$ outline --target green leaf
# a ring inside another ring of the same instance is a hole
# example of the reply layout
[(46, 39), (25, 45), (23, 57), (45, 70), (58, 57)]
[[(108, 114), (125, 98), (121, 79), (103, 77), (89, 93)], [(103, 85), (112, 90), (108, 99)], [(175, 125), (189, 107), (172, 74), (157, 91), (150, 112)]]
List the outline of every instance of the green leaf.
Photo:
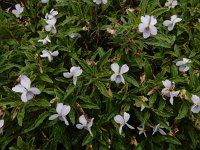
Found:
[(19, 126), (22, 126), (23, 121), (25, 112), (26, 105), (27, 104), (23, 103), (23, 106), (20, 110), (17, 115), (17, 118)]
[(167, 142), (172, 144), (181, 145), (181, 143), (177, 138), (170, 136), (166, 135), (164, 136), (159, 136), (155, 138), (154, 137), (154, 142), (158, 143), (163, 142)]
[(31, 126), (23, 131), (23, 133), (26, 133), (33, 130), (39, 126), (49, 115), (49, 112), (45, 112), (40, 115), (39, 116)]
[(40, 75), (41, 80), (51, 83), (53, 83), (53, 80), (47, 75), (45, 74), (41, 74), (43, 75)]
[(157, 17), (169, 10), (169, 8), (159, 8), (154, 10), (151, 12), (151, 14), (152, 16)]
[(107, 62), (108, 62), (108, 58), (110, 57), (112, 50), (108, 50), (100, 59), (97, 64), (97, 67), (101, 69), (102, 66)]
[(96, 81), (96, 85), (101, 94), (102, 94), (107, 97), (110, 98), (112, 97), (108, 94), (108, 93), (107, 89), (106, 89), (104, 84), (102, 82), (98, 81)]
[(175, 119), (181, 119), (187, 116), (189, 108), (189, 107), (187, 103), (188, 102), (183, 102), (179, 110), (179, 114), (178, 115)]
[(152, 105), (156, 102), (158, 95), (157, 93), (154, 93), (150, 96), (149, 101), (149, 106), (150, 108), (154, 106)]
[[(86, 137), (84, 139), (82, 143), (82, 146), (89, 144), (91, 141), (92, 143), (93, 138), (94, 140), (94, 135), (92, 136), (88, 133)], [(94, 134), (94, 133), (93, 132), (93, 134)]]
[(127, 75), (124, 75), (125, 81), (126, 81), (131, 84), (137, 87), (139, 87), (139, 85), (137, 81), (132, 77)]

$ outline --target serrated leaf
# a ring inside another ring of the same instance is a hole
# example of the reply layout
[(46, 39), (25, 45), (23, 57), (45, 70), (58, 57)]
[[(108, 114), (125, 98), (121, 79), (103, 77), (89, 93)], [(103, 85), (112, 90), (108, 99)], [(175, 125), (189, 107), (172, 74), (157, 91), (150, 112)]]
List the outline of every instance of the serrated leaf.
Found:
[(31, 126), (23, 131), (23, 133), (26, 133), (33, 130), (39, 126), (49, 115), (49, 112), (45, 112), (40, 115), (39, 116)]
[(111, 98), (111, 97), (108, 92), (106, 88), (105, 87), (105, 86), (102, 82), (98, 81), (96, 81), (96, 85), (101, 94), (109, 98)]
[(108, 50), (100, 59), (97, 64), (97, 67), (100, 68), (107, 62), (108, 62), (108, 58), (110, 57), (112, 50)]
[(88, 133), (86, 137), (84, 139), (82, 143), (82, 147), (83, 146), (88, 144), (95, 138), (92, 136)]
[(154, 10), (151, 12), (151, 14), (152, 16), (157, 17), (169, 10), (169, 8), (159, 8)]
[(126, 81), (131, 84), (137, 87), (139, 87), (139, 85), (137, 81), (132, 77), (127, 75), (124, 75), (125, 81)]
[(26, 104), (23, 104), (23, 106), (20, 110), (17, 115), (17, 119), (19, 126), (22, 126), (23, 121), (25, 112)]
[(165, 142), (171, 143), (172, 144), (181, 145), (181, 142), (176, 138), (171, 136), (165, 135), (167, 136), (159, 136), (155, 138), (154, 137), (154, 142), (159, 143), (164, 141)]
[(188, 104), (185, 102), (183, 102), (179, 110), (178, 116), (174, 119), (181, 119), (187, 116), (189, 108)]
[(52, 79), (47, 75), (45, 74), (41, 74), (43, 75), (40, 75), (41, 80), (51, 83), (53, 83)]

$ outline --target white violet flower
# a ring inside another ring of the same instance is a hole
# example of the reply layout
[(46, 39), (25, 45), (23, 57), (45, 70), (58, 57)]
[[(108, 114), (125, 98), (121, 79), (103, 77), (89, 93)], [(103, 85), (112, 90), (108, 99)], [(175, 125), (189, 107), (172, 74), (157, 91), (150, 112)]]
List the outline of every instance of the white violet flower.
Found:
[(50, 1), (48, 0), (41, 0), (42, 3), (48, 3)]
[(60, 55), (59, 54), (59, 52), (57, 51), (52, 52), (47, 50), (43, 50), (42, 53), (43, 54), (39, 56), (42, 57), (47, 57), (50, 63), (53, 59), (53, 57)]
[(178, 4), (177, 0), (167, 0), (167, 3), (166, 1), (165, 6), (167, 6), (169, 8), (176, 8), (174, 7), (178, 5)]
[(21, 19), (22, 15), (21, 17), (21, 14), (24, 10), (24, 6), (23, 8), (20, 4), (16, 4), (15, 7), (14, 11), (13, 9), (12, 12), (16, 17)]
[(79, 129), (83, 129), (83, 128), (87, 130), (88, 132), (89, 130), (90, 135), (93, 136), (92, 132), (91, 131), (91, 126), (92, 128), (94, 118), (90, 119), (89, 122), (87, 121), (84, 115), (81, 115), (79, 118), (79, 122), (82, 124), (78, 124), (75, 126)]
[(98, 4), (98, 5), (102, 3), (105, 4), (109, 1), (107, 0), (93, 0), (94, 3)]
[(69, 123), (67, 119), (66, 120), (66, 115), (69, 114), (69, 113), (71, 109), (72, 108), (68, 105), (63, 105), (63, 103), (58, 103), (56, 109), (57, 114), (54, 114), (49, 117), (49, 120), (53, 120), (58, 118), (59, 120), (64, 121), (64, 122), (68, 127)]
[(155, 126), (154, 126), (152, 135), (153, 135), (157, 132), (158, 132), (163, 135), (166, 135), (165, 131), (162, 129), (164, 127), (162, 125), (158, 124)]
[(156, 18), (153, 17), (155, 16), (144, 15), (146, 16), (141, 16), (141, 24), (140, 22), (138, 29), (139, 27), (139, 32), (143, 33), (143, 38), (145, 38), (145, 39), (149, 37), (151, 35), (156, 35), (157, 33), (157, 27), (156, 29), (155, 25), (157, 22)]
[(3, 134), (3, 132), (4, 120), (2, 118), (0, 121), (0, 134)]
[(173, 15), (172, 17), (171, 15), (171, 20), (165, 20), (163, 23), (164, 26), (168, 27), (168, 30), (171, 31), (172, 31), (176, 23), (180, 22), (182, 19), (181, 18), (177, 18), (177, 15)]
[(174, 91), (175, 85), (175, 83), (170, 81), (171, 80), (166, 80), (161, 82), (163, 83), (163, 84), (165, 88), (163, 89), (162, 89), (161, 93), (166, 96), (169, 97), (170, 97), (170, 102), (173, 106), (173, 103), (174, 99), (173, 98), (178, 96), (178, 95), (180, 91), (181, 90), (177, 91)]
[(20, 78), (20, 84), (19, 84), (12, 88), (12, 91), (22, 93), (21, 98), (22, 101), (25, 102), (29, 101), (30, 100), (34, 97), (34, 95), (40, 94), (41, 92), (38, 88), (34, 87), (31, 87), (31, 80), (25, 75), (20, 75), (19, 80)]
[(120, 136), (122, 131), (123, 126), (127, 125), (130, 129), (135, 129), (135, 128), (127, 123), (130, 118), (130, 114), (125, 112), (124, 111), (124, 115), (123, 116), (119, 115), (116, 115), (114, 118), (115, 122), (119, 124), (120, 124), (119, 132)]
[(180, 67), (179, 68), (179, 71), (184, 72), (188, 71), (189, 70), (189, 66), (186, 65), (189, 63), (191, 63), (191, 60), (186, 58), (182, 58), (184, 59), (182, 61), (178, 61), (176, 64), (176, 66)]
[[(142, 103), (136, 102), (134, 105), (137, 107), (141, 107), (141, 111), (143, 111), (145, 107)], [(147, 102), (148, 100), (148, 98), (143, 96), (140, 96), (140, 98), (143, 102)]]
[(117, 63), (113, 63), (111, 66), (111, 68), (114, 72), (114, 73), (111, 77), (111, 81), (115, 81), (117, 83), (121, 83), (121, 81), (124, 85), (125, 83), (125, 81), (123, 75), (124, 73), (128, 72), (129, 68), (125, 63), (121, 68), (120, 68), (118, 64)]
[(58, 20), (54, 17), (58, 14), (58, 11), (56, 11), (53, 9), (51, 9), (50, 14), (46, 13), (45, 18), (46, 19), (44, 19), (47, 24), (45, 27), (45, 29), (47, 32), (51, 31), (49, 32), (56, 33), (57, 31), (55, 25), (57, 21)]
[(196, 95), (192, 95), (191, 99), (194, 104), (192, 105), (191, 110), (193, 113), (199, 113), (200, 111), (200, 97)]
[(51, 42), (51, 39), (50, 41), (48, 34), (44, 39), (40, 40), (38, 40), (38, 42), (42, 42), (43, 44), (44, 45)]
[(73, 84), (76, 85), (77, 79), (77, 77), (81, 75), (83, 71), (80, 67), (71, 67), (70, 70), (70, 72), (63, 73), (63, 75), (65, 78), (69, 78), (73, 77)]
[(145, 137), (147, 137), (144, 126), (140, 127), (137, 127), (137, 128), (139, 131), (139, 135), (142, 134), (144, 134)]

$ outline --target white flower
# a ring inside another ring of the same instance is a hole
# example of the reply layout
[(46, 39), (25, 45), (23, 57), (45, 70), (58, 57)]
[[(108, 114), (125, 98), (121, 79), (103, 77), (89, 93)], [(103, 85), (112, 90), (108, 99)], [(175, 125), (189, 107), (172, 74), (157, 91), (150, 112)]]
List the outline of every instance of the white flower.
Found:
[(168, 6), (170, 8), (175, 8), (175, 5), (176, 7), (178, 3), (177, 0), (167, 0), (167, 3), (166, 1), (165, 6)]
[(143, 33), (143, 38), (145, 38), (145, 39), (149, 37), (151, 35), (156, 35), (157, 33), (157, 28), (154, 26), (157, 22), (156, 18), (152, 17), (154, 16), (144, 15), (146, 16), (141, 16), (141, 22), (143, 22), (139, 24), (139, 32)]
[(83, 71), (80, 67), (71, 67), (70, 70), (70, 72), (63, 73), (63, 75), (65, 78), (69, 78), (73, 77), (73, 84), (76, 85), (77, 79), (77, 77), (81, 75)]
[(196, 95), (192, 95), (191, 99), (194, 104), (192, 105), (191, 110), (193, 113), (199, 113), (200, 111), (200, 97)]
[(57, 114), (54, 114), (49, 117), (49, 120), (53, 120), (58, 118), (59, 120), (64, 121), (67, 126), (69, 125), (69, 123), (67, 119), (66, 120), (66, 115), (69, 114), (69, 113), (71, 109), (72, 108), (68, 105), (63, 105), (63, 103), (58, 103), (56, 109)]
[(48, 32), (57, 33), (57, 29), (56, 29), (55, 25), (57, 21), (56, 18), (50, 18), (52, 19), (45, 20), (47, 24), (45, 27), (45, 30)]
[(53, 9), (51, 9), (50, 14), (48, 13), (46, 13), (45, 18), (45, 20), (49, 20), (50, 19), (55, 18), (56, 15), (58, 15), (58, 11), (57, 11)]
[(3, 134), (3, 132), (4, 120), (2, 120), (4, 119), (0, 120), (0, 134)]
[(157, 132), (158, 132), (163, 135), (167, 135), (166, 134), (162, 128), (164, 128), (159, 124), (157, 124), (153, 129), (153, 131), (152, 135), (153, 135)]
[(167, 26), (169, 31), (172, 31), (176, 23), (180, 22), (182, 19), (181, 18), (177, 18), (177, 15), (173, 15), (172, 17), (171, 15), (171, 20), (165, 20), (163, 23), (164, 26)]
[(24, 10), (24, 6), (23, 8), (20, 4), (16, 4), (15, 7), (14, 11), (13, 9), (12, 12), (16, 17), (21, 19), (22, 15), (21, 17), (21, 14)]
[(31, 87), (31, 82), (29, 78), (25, 75), (20, 75), (19, 80), (20, 78), (20, 84), (19, 84), (12, 88), (12, 91), (22, 93), (21, 98), (22, 101), (25, 102), (29, 101), (30, 100), (34, 97), (34, 95), (40, 94), (41, 92), (38, 88), (34, 87)]
[(43, 54), (39, 56), (42, 57), (47, 57), (50, 63), (53, 59), (53, 57), (60, 55), (59, 54), (59, 52), (57, 51), (52, 52), (47, 50), (43, 50), (42, 53)]
[(57, 21), (58, 20), (54, 17), (59, 13), (53, 9), (51, 9), (50, 14), (46, 13), (45, 18), (46, 19), (44, 19), (47, 24), (45, 27), (45, 30), (49, 32), (49, 31), (53, 33), (56, 33), (57, 31), (55, 25)]
[(143, 133), (145, 137), (147, 137), (144, 127), (144, 126), (140, 127), (137, 127), (137, 128), (139, 131), (139, 135)]
[(42, 3), (48, 3), (50, 1), (48, 0), (41, 0)]
[(38, 40), (38, 42), (42, 42), (44, 45), (48, 43), (49, 42), (50, 44), (51, 40), (49, 38), (48, 34), (44, 39), (40, 40)]
[(170, 102), (173, 106), (173, 100), (174, 102), (173, 98), (178, 96), (178, 95), (180, 91), (174, 91), (175, 86), (174, 82), (172, 85), (172, 82), (168, 80), (164, 80), (166, 81), (162, 81), (163, 84), (165, 88), (163, 89), (162, 89), (161, 93), (166, 96), (169, 97), (170, 97)]
[[(138, 102), (136, 102), (135, 105), (137, 107), (141, 107), (141, 111), (143, 111), (145, 107), (144, 105)], [(148, 101), (147, 97), (141, 96), (140, 95), (140, 99), (144, 102)]]
[(115, 122), (119, 124), (120, 124), (119, 132), (120, 136), (122, 131), (123, 126), (127, 125), (130, 129), (135, 129), (135, 128), (127, 123), (130, 118), (130, 114), (125, 112), (124, 113), (123, 117), (120, 115), (116, 115), (114, 118)]
[(83, 129), (83, 128), (87, 130), (88, 132), (89, 130), (90, 135), (93, 136), (92, 132), (91, 131), (91, 126), (92, 128), (94, 118), (90, 119), (89, 122), (87, 121), (84, 115), (81, 115), (79, 118), (79, 122), (82, 124), (78, 124), (75, 126), (79, 129)]
[(71, 38), (74, 38), (80, 35), (78, 34), (80, 33), (72, 33), (68, 36)]
[(188, 71), (189, 70), (189, 66), (186, 65), (189, 63), (191, 63), (191, 60), (186, 58), (185, 59), (184, 57), (182, 61), (178, 61), (176, 64), (176, 66), (179, 66), (179, 71), (184, 72)]
[(115, 81), (117, 83), (121, 83), (121, 82), (125, 84), (125, 81), (123, 76), (121, 76), (129, 70), (129, 68), (125, 63), (121, 68), (121, 70), (118, 64), (117, 63), (113, 63), (111, 66), (111, 68), (114, 72), (114, 73), (111, 77), (111, 81)]
[(105, 4), (109, 1), (107, 0), (93, 0), (94, 3), (98, 4), (98, 5), (102, 3)]

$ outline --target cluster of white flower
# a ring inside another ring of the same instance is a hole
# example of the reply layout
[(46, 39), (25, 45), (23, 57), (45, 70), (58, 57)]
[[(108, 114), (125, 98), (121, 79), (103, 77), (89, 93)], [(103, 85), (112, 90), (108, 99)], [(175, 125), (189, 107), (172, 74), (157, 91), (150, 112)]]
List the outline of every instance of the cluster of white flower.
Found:
[[(151, 36), (152, 35), (157, 35), (157, 28), (155, 26), (156, 22), (157, 24), (157, 19), (153, 17), (155, 16), (146, 15), (145, 16), (141, 16), (141, 23), (140, 23), (138, 28), (139, 30), (139, 32), (143, 33), (143, 38), (145, 38), (145, 39)], [(172, 31), (176, 23), (180, 22), (182, 20), (181, 18), (177, 18), (177, 15), (172, 15), (171, 18), (171, 20), (165, 20), (163, 23), (164, 26), (168, 27), (168, 30), (171, 31)], [(169, 8), (173, 8), (178, 4), (177, 0), (168, 0), (165, 4), (165, 6), (168, 6)]]
[(59, 13), (53, 9), (51, 9), (50, 14), (48, 13), (46, 13), (45, 18), (46, 19), (44, 19), (47, 24), (45, 27), (45, 30), (48, 32), (56, 33), (57, 31), (56, 27), (55, 26), (55, 25), (57, 21), (58, 20), (54, 17)]
[[(130, 118), (130, 114), (126, 112), (124, 112), (123, 116), (119, 115), (116, 115), (114, 118), (115, 122), (119, 124), (120, 124), (119, 130), (119, 134), (121, 135), (123, 126), (127, 125), (127, 127), (131, 129), (135, 129), (135, 128), (127, 123), (128, 122)], [(158, 124), (153, 127), (153, 131), (152, 135), (156, 133), (156, 132), (160, 132), (160, 134), (165, 135), (166, 135), (166, 134), (162, 128), (164, 128), (159, 124)], [(142, 134), (143, 133), (146, 138), (147, 136), (145, 130), (145, 128), (143, 124), (142, 127), (137, 127), (138, 131), (139, 129), (139, 134)], [(169, 125), (167, 122), (168, 126), (169, 126)]]
[[(71, 109), (72, 108), (68, 105), (63, 105), (63, 103), (58, 103), (56, 109), (57, 114), (54, 114), (49, 117), (49, 120), (53, 120), (57, 118), (59, 118), (59, 120), (64, 121), (67, 126), (69, 125), (69, 123), (67, 119), (66, 120), (66, 115), (69, 114), (69, 113)], [(83, 129), (83, 128), (89, 131), (90, 135), (93, 136), (92, 132), (91, 131), (91, 126), (92, 128), (94, 118), (90, 119), (87, 120), (85, 116), (86, 115), (81, 115), (79, 118), (79, 122), (82, 124), (78, 124), (75, 126), (79, 129)]]
[[(139, 30), (139, 32), (143, 33), (143, 38), (145, 38), (145, 39), (151, 36), (152, 35), (157, 35), (157, 27), (156, 29), (155, 25), (157, 22), (156, 18), (153, 17), (155, 16), (144, 15), (146, 16), (141, 16), (141, 23), (140, 23), (138, 28)], [(163, 23), (164, 26), (167, 26), (169, 31), (172, 31), (176, 23), (180, 22), (182, 20), (181, 18), (177, 18), (177, 15), (173, 15), (172, 17), (171, 15), (171, 20), (165, 20)]]

